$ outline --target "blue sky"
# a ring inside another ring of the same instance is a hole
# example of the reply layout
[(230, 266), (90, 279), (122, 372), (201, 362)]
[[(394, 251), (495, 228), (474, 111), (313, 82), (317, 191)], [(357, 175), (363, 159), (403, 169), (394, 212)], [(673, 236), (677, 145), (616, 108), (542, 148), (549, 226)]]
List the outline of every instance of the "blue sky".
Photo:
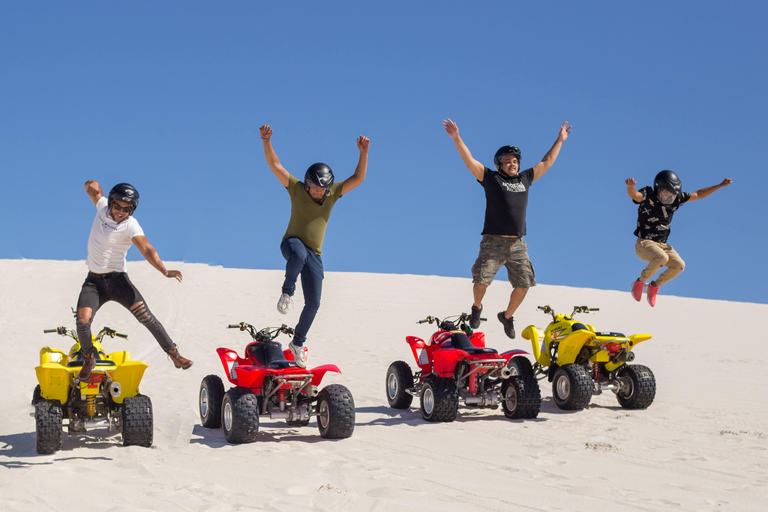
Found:
[[(0, 258), (83, 260), (94, 209), (83, 189), (85, 179), (98, 179), (106, 189), (123, 180), (136, 185), (143, 199), (136, 216), (163, 259), (246, 268), (280, 269), (285, 265), (278, 247), (289, 217), (289, 198), (265, 164), (257, 126), (267, 123), (274, 128), (273, 144), (284, 166), (300, 178), (311, 163), (323, 160), (341, 180), (352, 174), (359, 155), (354, 140), (361, 133), (371, 138), (368, 179), (335, 206), (324, 244), (325, 270), (467, 276), (478, 252), (485, 198), (440, 124), (451, 117), (476, 158), (490, 167), (497, 147), (511, 143), (521, 148), (523, 168), (537, 163), (554, 142), (561, 122), (572, 122), (573, 132), (554, 167), (531, 188), (526, 239), (539, 283), (626, 290), (645, 265), (634, 255), (636, 208), (626, 195), (624, 180), (630, 176), (646, 186), (662, 168), (676, 171), (688, 192), (732, 178), (735, 184), (677, 211), (669, 240), (688, 264), (684, 273), (661, 291), (672, 295), (768, 303), (766, 175), (765, 165), (768, 64), (768, 8), (763, 2), (403, 2), (22, 2), (0, 1)], [(128, 259), (142, 259), (134, 248)]]

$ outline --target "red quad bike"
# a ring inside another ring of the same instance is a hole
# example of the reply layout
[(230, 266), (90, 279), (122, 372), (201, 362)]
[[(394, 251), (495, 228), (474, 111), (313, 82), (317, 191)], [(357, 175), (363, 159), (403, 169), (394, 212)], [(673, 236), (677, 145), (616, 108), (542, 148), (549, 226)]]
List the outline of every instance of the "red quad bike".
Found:
[(500, 354), (494, 349), (485, 347), (485, 335), (481, 332), (473, 332), (468, 323), (470, 316), (464, 313), (443, 320), (430, 316), (418, 323), (437, 323), (439, 327), (426, 344), (421, 338), (407, 335), (406, 340), (420, 369), (414, 374), (407, 363), (398, 360), (389, 366), (386, 377), (386, 391), (389, 406), (396, 409), (408, 409), (415, 395), (420, 397), (422, 417), (431, 422), (452, 422), (456, 417), (460, 399), (469, 407), (497, 409), (500, 403), (506, 417), (513, 419), (536, 418), (540, 410), (541, 400), (540, 390), (530, 362), (523, 354), (528, 354), (522, 350), (511, 350)]
[(327, 364), (310, 369), (301, 368), (296, 363), (290, 350), (282, 350), (281, 344), (273, 340), (281, 333), (293, 336), (294, 331), (286, 326), (266, 328), (259, 330), (246, 322), (227, 326), (248, 332), (254, 341), (246, 346), (244, 357), (239, 357), (235, 351), (227, 348), (216, 349), (229, 380), (234, 386), (225, 393), (222, 381), (217, 375), (208, 375), (202, 381), (199, 393), (199, 408), (202, 425), (207, 428), (218, 428), (223, 426), (224, 435), (228, 442), (237, 444), (254, 442), (258, 433), (260, 416), (286, 420), (287, 425), (293, 427), (308, 426), (311, 416), (316, 416), (320, 433), (323, 438), (336, 439), (347, 438), (352, 435), (355, 423), (354, 400), (349, 390), (344, 385), (330, 384), (318, 392), (318, 387), (327, 371), (341, 373), (336, 365)]

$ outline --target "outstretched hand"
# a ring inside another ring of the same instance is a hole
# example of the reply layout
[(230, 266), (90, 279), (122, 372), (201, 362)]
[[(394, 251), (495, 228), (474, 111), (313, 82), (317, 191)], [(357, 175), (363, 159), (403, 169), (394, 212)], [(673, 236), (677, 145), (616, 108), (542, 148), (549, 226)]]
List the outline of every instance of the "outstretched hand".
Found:
[(175, 270), (166, 270), (164, 273), (165, 277), (178, 279), (176, 280), (180, 282), (182, 281), (182, 275), (181, 271)]
[(459, 130), (457, 124), (450, 119), (445, 119), (443, 123), (444, 128), (450, 137), (455, 139), (459, 134)]
[(727, 178), (723, 180), (723, 181), (720, 185), (723, 187), (730, 185), (732, 183), (732, 179), (728, 178)]
[(272, 131), (271, 127), (268, 125), (263, 125), (259, 127), (261, 139), (264, 140), (269, 140), (271, 137), (273, 132)]
[(633, 187), (637, 185), (637, 183), (634, 179), (634, 178), (629, 177), (631, 178), (629, 178), (625, 180), (625, 184), (629, 187)]
[(358, 149), (362, 152), (368, 152), (370, 142), (369, 138), (366, 137), (362, 135), (360, 135), (357, 139), (357, 145)]
[(558, 138), (558, 142), (563, 142), (567, 139), (570, 134), (572, 130), (572, 126), (569, 126), (567, 121), (561, 126)]

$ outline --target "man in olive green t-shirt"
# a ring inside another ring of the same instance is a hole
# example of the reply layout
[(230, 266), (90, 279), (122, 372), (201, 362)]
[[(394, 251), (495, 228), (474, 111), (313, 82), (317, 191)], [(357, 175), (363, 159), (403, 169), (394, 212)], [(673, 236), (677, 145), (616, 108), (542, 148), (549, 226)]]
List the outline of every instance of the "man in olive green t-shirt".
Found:
[(280, 247), (283, 255), (287, 261), (285, 279), (277, 306), (279, 313), (287, 314), (295, 290), (297, 278), (300, 274), (305, 302), (299, 321), (295, 328), (295, 335), (289, 347), (297, 364), (306, 368), (306, 353), (303, 347), (307, 334), (319, 308), (324, 274), (321, 255), (323, 239), (332, 208), (338, 199), (361, 184), (366, 176), (369, 139), (361, 135), (356, 139), (360, 155), (354, 174), (342, 183), (335, 183), (332, 171), (326, 164), (316, 163), (309, 167), (302, 182), (288, 172), (280, 163), (270, 141), (273, 132), (269, 125), (262, 125), (260, 129), (267, 164), (283, 186), (287, 189), (291, 202), (291, 214), (288, 226)]

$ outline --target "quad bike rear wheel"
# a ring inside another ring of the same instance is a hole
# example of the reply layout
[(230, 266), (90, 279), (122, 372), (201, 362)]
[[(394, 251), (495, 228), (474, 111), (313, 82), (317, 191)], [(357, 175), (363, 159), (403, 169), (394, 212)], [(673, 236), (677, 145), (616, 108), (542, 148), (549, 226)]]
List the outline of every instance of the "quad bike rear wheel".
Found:
[(458, 409), (458, 395), (454, 378), (442, 378), (435, 375), (429, 375), (425, 380), (421, 388), (421, 412), (424, 419), (431, 422), (451, 422), (455, 420)]
[(221, 414), (222, 402), (224, 395), (224, 387), (220, 378), (215, 375), (208, 375), (202, 380), (199, 392), (199, 409), (202, 426), (208, 428), (221, 428)]
[(502, 396), (502, 408), (506, 417), (512, 419), (529, 419), (536, 418), (539, 414), (541, 403), (541, 395), (538, 383), (532, 373), (526, 377), (513, 376), (503, 382), (501, 390)]
[(62, 407), (57, 403), (51, 401), (41, 400), (35, 404), (36, 438), (36, 449), (38, 454), (52, 454), (61, 449), (62, 445)]
[(39, 384), (34, 388), (33, 395), (31, 403), (32, 405), (36, 405), (41, 399), (41, 388)]
[(553, 398), (556, 404), (560, 409), (577, 411), (582, 410), (589, 404), (593, 393), (593, 387), (592, 380), (586, 368), (578, 364), (567, 364), (558, 368), (555, 374), (552, 382), (553, 392)]
[(123, 445), (127, 446), (134, 445), (145, 447), (151, 447), (153, 440), (153, 413), (151, 401), (149, 397), (140, 394), (135, 396), (126, 398), (123, 402), (122, 408), (122, 429)]
[(619, 404), (626, 409), (644, 409), (651, 405), (655, 397), (656, 387), (655, 376), (649, 368), (643, 365), (625, 365), (617, 372), (617, 377), (620, 387), (616, 394)]
[(350, 437), (354, 431), (355, 421), (355, 408), (352, 394), (345, 386), (338, 384), (331, 384), (322, 389), (318, 395), (317, 402), (317, 422), (321, 437), (329, 439), (340, 439)]
[(406, 390), (413, 387), (414, 383), (413, 374), (409, 365), (402, 361), (396, 361), (389, 366), (386, 376), (386, 387), (387, 399), (390, 406), (395, 409), (405, 409), (409, 408), (412, 402), (413, 398)]
[(532, 364), (528, 358), (524, 356), (514, 356), (508, 362), (507, 366), (514, 367), (517, 371), (517, 375), (524, 378), (530, 377), (534, 377), (534, 372)]
[(250, 389), (242, 387), (235, 387), (225, 393), (222, 404), (221, 421), (225, 437), (227, 441), (234, 444), (249, 443), (256, 441), (259, 427), (259, 417), (258, 398)]

